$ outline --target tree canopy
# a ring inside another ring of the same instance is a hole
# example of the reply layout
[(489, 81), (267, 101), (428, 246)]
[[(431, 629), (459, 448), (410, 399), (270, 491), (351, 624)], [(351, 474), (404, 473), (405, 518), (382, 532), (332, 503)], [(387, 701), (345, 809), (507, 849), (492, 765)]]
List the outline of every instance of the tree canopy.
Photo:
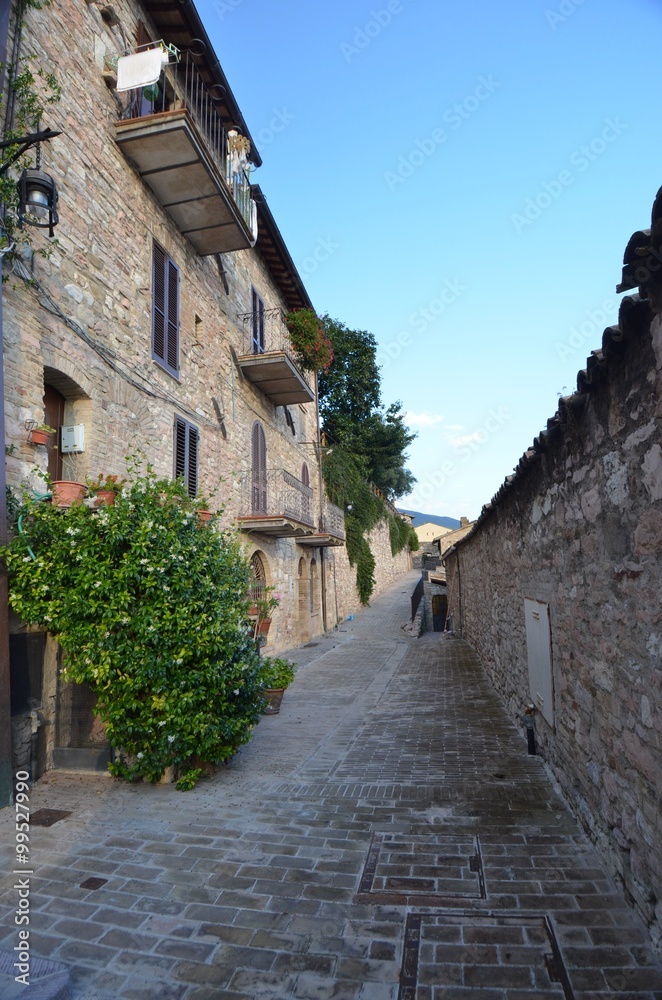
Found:
[(382, 402), (380, 373), (376, 358), (377, 344), (374, 335), (366, 331), (349, 329), (346, 325), (326, 315), (322, 318), (325, 331), (333, 346), (334, 359), (328, 370), (320, 373), (318, 385), (320, 413), (324, 430), (342, 447), (356, 456), (367, 479), (380, 489), (388, 500), (393, 501), (411, 490), (415, 480), (412, 474), (405, 466), (407, 448), (416, 435), (408, 431), (399, 400), (386, 406)]

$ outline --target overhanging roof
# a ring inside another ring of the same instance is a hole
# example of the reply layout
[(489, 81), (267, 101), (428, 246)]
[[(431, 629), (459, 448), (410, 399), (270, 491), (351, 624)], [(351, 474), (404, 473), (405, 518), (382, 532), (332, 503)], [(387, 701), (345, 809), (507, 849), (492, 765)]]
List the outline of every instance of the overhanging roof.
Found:
[(252, 196), (256, 203), (258, 216), (258, 236), (255, 247), (261, 255), (284, 297), (288, 311), (303, 308), (314, 308), (303, 283), (267, 203), (266, 199), (259, 185), (251, 185)]
[[(142, 0), (143, 7), (153, 22), (158, 37), (182, 50), (189, 49), (194, 39), (204, 43), (204, 55), (194, 56), (198, 47), (194, 46), (192, 53), (196, 67), (208, 88), (216, 87), (215, 94), (219, 98), (215, 103), (218, 111), (227, 129), (236, 124), (251, 143), (251, 152), (249, 158), (255, 166), (260, 166), (262, 161), (214, 49), (192, 0)], [(250, 53), (250, 39), (247, 39), (247, 58)]]

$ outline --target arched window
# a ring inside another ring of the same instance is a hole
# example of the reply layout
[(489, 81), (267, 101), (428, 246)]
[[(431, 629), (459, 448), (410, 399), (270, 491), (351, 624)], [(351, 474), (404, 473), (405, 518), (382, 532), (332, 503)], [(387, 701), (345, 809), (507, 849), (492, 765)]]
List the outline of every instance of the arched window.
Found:
[(250, 599), (254, 602), (261, 599), (265, 596), (267, 583), (267, 579), (265, 567), (261, 553), (255, 552), (250, 558), (251, 574)]
[(255, 421), (252, 431), (252, 478), (251, 483), (252, 513), (267, 513), (267, 478), (266, 455), (266, 441), (264, 431), (259, 421)]
[(301, 475), (301, 482), (306, 486), (310, 486), (310, 479), (308, 465), (304, 462), (302, 466)]

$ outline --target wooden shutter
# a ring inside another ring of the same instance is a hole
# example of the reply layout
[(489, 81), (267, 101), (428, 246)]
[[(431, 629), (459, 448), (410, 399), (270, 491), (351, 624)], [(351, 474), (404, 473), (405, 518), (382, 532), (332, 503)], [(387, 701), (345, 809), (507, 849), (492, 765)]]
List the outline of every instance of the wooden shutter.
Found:
[(161, 363), (171, 374), (178, 375), (179, 371), (179, 270), (177, 266), (160, 246), (155, 242), (153, 246), (153, 297), (152, 320), (152, 345), (153, 357)]
[(264, 353), (265, 349), (265, 313), (264, 302), (254, 288), (252, 290), (252, 353)]
[(175, 416), (174, 471), (176, 479), (183, 478), (189, 494), (194, 497), (197, 493), (198, 475), (199, 432), (197, 428), (182, 418)]
[(263, 429), (260, 423), (256, 421), (253, 426), (252, 443), (252, 513), (267, 513), (267, 486), (266, 463), (266, 441)]

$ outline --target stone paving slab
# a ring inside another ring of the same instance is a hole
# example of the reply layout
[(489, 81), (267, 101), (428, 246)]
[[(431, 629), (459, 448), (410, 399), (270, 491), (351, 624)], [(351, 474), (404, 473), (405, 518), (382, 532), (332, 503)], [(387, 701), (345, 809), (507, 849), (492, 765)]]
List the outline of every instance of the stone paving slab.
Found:
[[(593, 849), (557, 795), (540, 758), (527, 756), (525, 736), (508, 721), (472, 651), (461, 640), (430, 635), (415, 640), (403, 632), (415, 575), (408, 576), (357, 617), (314, 645), (291, 652), (301, 667), (279, 714), (262, 719), (251, 742), (226, 766), (189, 793), (178, 793), (173, 786), (123, 785), (103, 775), (49, 774), (31, 790), (31, 809), (57, 809), (71, 813), (49, 827), (34, 827), (30, 834), (30, 943), (32, 954), (65, 963), (70, 968), (73, 1000), (441, 1000), (528, 1000), (534, 996), (578, 1000), (662, 1000), (662, 976), (643, 927), (612, 884)], [(17, 937), (13, 809), (0, 813), (0, 947), (11, 950)]]

